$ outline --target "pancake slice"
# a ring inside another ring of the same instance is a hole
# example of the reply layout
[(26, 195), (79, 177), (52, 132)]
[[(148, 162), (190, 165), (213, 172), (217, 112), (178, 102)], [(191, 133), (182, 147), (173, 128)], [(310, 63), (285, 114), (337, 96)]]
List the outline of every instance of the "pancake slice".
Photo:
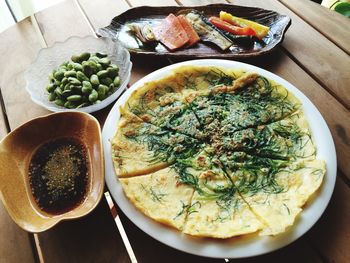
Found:
[(123, 188), (125, 194), (134, 206), (147, 216), (157, 221), (180, 230), (182, 230), (186, 216), (186, 212), (190, 204), (193, 193), (193, 189), (189, 186), (177, 182), (178, 175), (172, 168), (168, 167), (151, 174), (128, 178), (120, 178), (119, 180)]
[(186, 170), (198, 179), (198, 187), (195, 192), (192, 199), (191, 204), (188, 210), (186, 222), (183, 231), (186, 234), (202, 237), (225, 238), (256, 232), (264, 227), (262, 223), (249, 208), (249, 207), (235, 190), (230, 181), (222, 172), (211, 170), (203, 171), (191, 169)]
[(280, 233), (285, 232), (288, 227), (294, 224), (294, 222), (305, 204), (312, 194), (314, 194), (321, 185), (325, 171), (325, 165), (324, 161), (318, 160), (313, 160), (309, 161), (302, 161), (280, 171), (275, 177), (275, 181), (277, 185), (282, 186), (282, 191), (276, 193), (260, 191), (256, 193), (244, 193), (241, 195), (250, 208), (266, 225), (258, 235), (276, 235)]
[(169, 162), (158, 160), (153, 162), (155, 154), (154, 151), (148, 149), (147, 144), (142, 142), (142, 137), (145, 137), (139, 132), (143, 129), (147, 130), (153, 128), (145, 123), (136, 116), (124, 111), (121, 108), (121, 119), (118, 124), (117, 132), (111, 142), (112, 150), (112, 156), (115, 170), (118, 177), (134, 176), (142, 174), (146, 174), (165, 167), (169, 165)]
[(242, 151), (250, 154), (269, 158), (287, 160), (294, 160), (300, 158), (311, 159), (315, 158), (316, 150), (313, 143), (306, 119), (303, 113), (300, 111), (293, 114), (293, 115), (279, 121), (265, 125), (261, 125), (255, 128), (249, 128), (232, 133), (225, 131), (223, 132), (230, 134), (226, 134), (222, 137), (222, 141), (218, 142), (226, 151)]
[(196, 140), (183, 134), (162, 129), (154, 125), (145, 122), (135, 115), (125, 110), (121, 109), (121, 117), (116, 134), (111, 142), (112, 146), (113, 160), (116, 173), (119, 177), (124, 177), (135, 176), (150, 173), (168, 166), (178, 158), (185, 158), (194, 154), (200, 148), (200, 143)]

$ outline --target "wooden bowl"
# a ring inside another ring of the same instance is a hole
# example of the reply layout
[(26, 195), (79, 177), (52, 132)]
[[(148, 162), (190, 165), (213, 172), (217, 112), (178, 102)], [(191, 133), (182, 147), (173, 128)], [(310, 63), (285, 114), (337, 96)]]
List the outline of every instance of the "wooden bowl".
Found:
[[(88, 114), (80, 112), (61, 112), (33, 119), (19, 127), (7, 135), (0, 143), (0, 197), (5, 207), (12, 218), (20, 227), (29, 232), (42, 232), (52, 227), (62, 220), (74, 219), (86, 215), (96, 207), (102, 197), (104, 185), (104, 165), (103, 150), (101, 142), (101, 132), (99, 123), (94, 117)], [(29, 166), (32, 157), (38, 147), (44, 143), (62, 137), (76, 138), (85, 146), (88, 159), (88, 172), (89, 178), (85, 197), (81, 203), (67, 212), (59, 214), (49, 214), (41, 210), (36, 203), (32, 194), (28, 176)]]

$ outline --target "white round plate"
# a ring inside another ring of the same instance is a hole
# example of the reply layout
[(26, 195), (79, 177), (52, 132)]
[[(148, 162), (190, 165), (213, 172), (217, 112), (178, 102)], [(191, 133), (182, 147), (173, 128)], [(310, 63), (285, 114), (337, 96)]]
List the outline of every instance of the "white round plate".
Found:
[[(238, 258), (254, 256), (270, 252), (285, 246), (299, 238), (313, 226), (323, 213), (332, 195), (335, 183), (337, 165), (335, 148), (331, 134), (327, 125), (320, 113), (308, 98), (294, 86), (285, 80), (272, 73), (260, 68), (247, 64), (233, 61), (214, 59), (205, 59), (188, 61), (171, 65), (158, 70), (144, 77), (129, 88), (115, 104), (108, 116), (103, 129), (103, 140), (105, 159), (106, 182), (110, 192), (120, 208), (127, 216), (130, 220), (146, 233), (161, 242), (182, 251), (197, 255), (216, 258)], [(120, 114), (119, 109), (127, 100), (133, 91), (142, 86), (147, 82), (159, 79), (167, 75), (174, 69), (183, 65), (206, 66), (218, 66), (226, 68), (239, 69), (256, 72), (263, 76), (279, 83), (289, 90), (302, 102), (305, 113), (312, 131), (317, 149), (317, 158), (325, 160), (327, 167), (327, 171), (322, 185), (316, 197), (309, 202), (298, 217), (294, 225), (286, 232), (275, 237), (262, 237), (258, 236), (233, 238), (225, 240), (191, 237), (161, 224), (147, 217), (139, 211), (132, 205), (124, 194), (113, 167), (110, 140), (115, 134)]]

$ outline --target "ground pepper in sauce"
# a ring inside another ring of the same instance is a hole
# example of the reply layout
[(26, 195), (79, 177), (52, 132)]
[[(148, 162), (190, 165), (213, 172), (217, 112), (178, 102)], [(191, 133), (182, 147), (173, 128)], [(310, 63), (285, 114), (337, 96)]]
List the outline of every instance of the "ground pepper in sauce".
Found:
[(63, 137), (45, 143), (39, 147), (32, 157), (29, 167), (29, 181), (32, 193), (39, 208), (48, 213), (53, 214), (58, 214), (66, 212), (72, 209), (81, 203), (84, 199), (87, 191), (88, 181), (88, 160), (87, 151), (84, 145), (77, 139), (73, 138)]

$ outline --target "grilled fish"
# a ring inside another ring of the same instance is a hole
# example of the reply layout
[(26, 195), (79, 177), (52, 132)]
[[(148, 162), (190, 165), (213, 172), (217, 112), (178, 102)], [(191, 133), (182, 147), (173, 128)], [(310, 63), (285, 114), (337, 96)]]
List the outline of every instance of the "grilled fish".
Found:
[(212, 42), (223, 50), (226, 50), (234, 43), (230, 40), (221, 32), (205, 18), (202, 14), (197, 11), (193, 10), (186, 15), (186, 18), (190, 23), (201, 38), (203, 41)]

